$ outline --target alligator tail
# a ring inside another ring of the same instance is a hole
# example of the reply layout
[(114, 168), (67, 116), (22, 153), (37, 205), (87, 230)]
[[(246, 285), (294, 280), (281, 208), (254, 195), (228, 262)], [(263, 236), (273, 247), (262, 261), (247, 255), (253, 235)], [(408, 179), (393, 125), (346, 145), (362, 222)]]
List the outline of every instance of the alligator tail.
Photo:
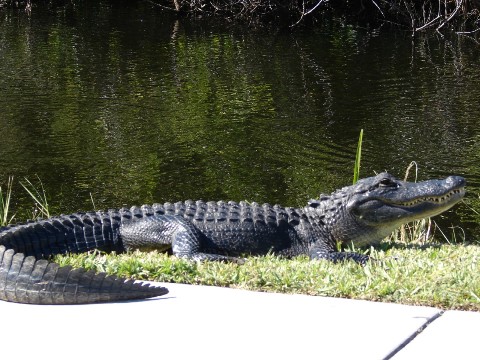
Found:
[(65, 215), (49, 219), (8, 227), (0, 228), (0, 300), (22, 303), (41, 304), (80, 304), (150, 298), (169, 293), (166, 288), (149, 285), (148, 283), (136, 282), (80, 268), (74, 269), (69, 266), (62, 267), (53, 262), (45, 260), (56, 254), (78, 253), (96, 249), (121, 252), (125, 249), (118, 232), (122, 223), (154, 214), (150, 207), (143, 207), (82, 214)]
[(7, 250), (4, 246), (0, 246), (0, 299), (12, 302), (38, 304), (80, 304), (150, 298), (163, 295), (168, 293), (167, 288), (152, 286), (148, 284), (123, 279), (113, 276), (108, 276), (104, 273), (97, 273), (81, 268), (74, 269), (69, 266), (61, 267), (57, 264), (43, 259), (38, 260), (33, 256), (26, 256), (21, 253), (17, 253), (12, 249)]

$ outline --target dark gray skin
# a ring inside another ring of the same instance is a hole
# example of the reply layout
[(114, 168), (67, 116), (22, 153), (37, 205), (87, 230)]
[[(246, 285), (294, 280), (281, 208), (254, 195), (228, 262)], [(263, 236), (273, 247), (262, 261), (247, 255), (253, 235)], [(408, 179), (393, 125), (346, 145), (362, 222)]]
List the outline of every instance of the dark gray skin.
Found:
[(463, 198), (465, 182), (464, 178), (452, 176), (444, 180), (432, 180), (419, 183), (401, 182), (385, 172), (374, 177), (363, 179), (356, 184), (309, 202), (307, 206), (298, 209), (252, 203), (187, 201), (173, 204), (169, 203), (100, 212), (66, 215), (0, 229), (0, 299), (13, 302), (43, 304), (75, 304), (148, 298), (167, 294), (167, 289), (93, 273), (87, 270), (63, 267), (43, 259), (55, 254), (84, 252), (93, 249), (121, 252), (129, 249), (172, 251), (176, 256), (199, 261), (209, 260), (241, 262), (244, 255), (263, 255), (270, 252), (285, 257), (307, 255), (312, 259), (324, 259), (336, 262), (350, 259), (364, 265), (368, 259), (368, 255), (337, 251), (337, 244), (361, 246), (378, 243), (400, 225), (422, 218), (434, 216), (448, 209)]

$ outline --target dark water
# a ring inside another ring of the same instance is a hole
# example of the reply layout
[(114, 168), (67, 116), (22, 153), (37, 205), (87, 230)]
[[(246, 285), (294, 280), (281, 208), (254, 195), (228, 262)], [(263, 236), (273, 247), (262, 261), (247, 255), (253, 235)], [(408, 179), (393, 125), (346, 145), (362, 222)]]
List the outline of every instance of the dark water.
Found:
[[(465, 175), (469, 183), (467, 202), (446, 215), (443, 223), (463, 226), (470, 240), (477, 240), (480, 184), (479, 162), (480, 158), (480, 48), (465, 38), (440, 39), (434, 36), (412, 38), (410, 34), (380, 29), (361, 29), (333, 21), (318, 29), (290, 34), (213, 26), (190, 20), (177, 21), (143, 3), (137, 4), (98, 1), (60, 9), (34, 8), (30, 16), (24, 12), (0, 10), (0, 183), (4, 184), (11, 174), (18, 180), (40, 176), (54, 213), (93, 209), (92, 198), (96, 208), (200, 198), (207, 200), (227, 199), (301, 205), (308, 199), (350, 183), (359, 129), (365, 129), (361, 176), (369, 176), (384, 170), (402, 177), (411, 160), (418, 164), (420, 179), (456, 174)], [(32, 205), (18, 182), (14, 190), (15, 209), (20, 212)]]

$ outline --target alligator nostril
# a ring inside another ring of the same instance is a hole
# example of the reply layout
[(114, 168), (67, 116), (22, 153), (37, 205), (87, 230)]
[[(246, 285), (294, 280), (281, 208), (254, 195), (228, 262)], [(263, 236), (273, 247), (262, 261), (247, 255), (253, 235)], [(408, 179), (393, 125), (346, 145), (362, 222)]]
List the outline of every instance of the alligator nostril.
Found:
[(460, 176), (450, 176), (445, 179), (446, 183), (450, 185), (461, 186), (465, 186), (466, 184), (466, 179)]

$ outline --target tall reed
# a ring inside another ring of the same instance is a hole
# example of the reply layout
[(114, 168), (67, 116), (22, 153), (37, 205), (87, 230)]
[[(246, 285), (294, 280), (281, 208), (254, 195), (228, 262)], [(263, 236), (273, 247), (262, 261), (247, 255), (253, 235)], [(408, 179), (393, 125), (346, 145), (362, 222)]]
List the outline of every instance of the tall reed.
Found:
[(5, 226), (9, 224), (13, 220), (14, 216), (9, 214), (10, 208), (11, 195), (12, 191), (13, 177), (9, 177), (7, 182), (6, 189), (2, 189), (0, 185), (0, 226)]
[(34, 185), (29, 179), (25, 177), (25, 182), (20, 182), (20, 183), (34, 201), (35, 207), (33, 216), (34, 218), (38, 217), (42, 217), (49, 218), (50, 216), (49, 206), (44, 187), (42, 182), (37, 174), (39, 186)]
[(355, 160), (353, 178), (353, 184), (354, 184), (358, 181), (360, 173), (361, 154), (362, 150), (363, 134), (363, 129), (361, 129), (360, 132), (358, 141), (357, 146), (356, 156)]

